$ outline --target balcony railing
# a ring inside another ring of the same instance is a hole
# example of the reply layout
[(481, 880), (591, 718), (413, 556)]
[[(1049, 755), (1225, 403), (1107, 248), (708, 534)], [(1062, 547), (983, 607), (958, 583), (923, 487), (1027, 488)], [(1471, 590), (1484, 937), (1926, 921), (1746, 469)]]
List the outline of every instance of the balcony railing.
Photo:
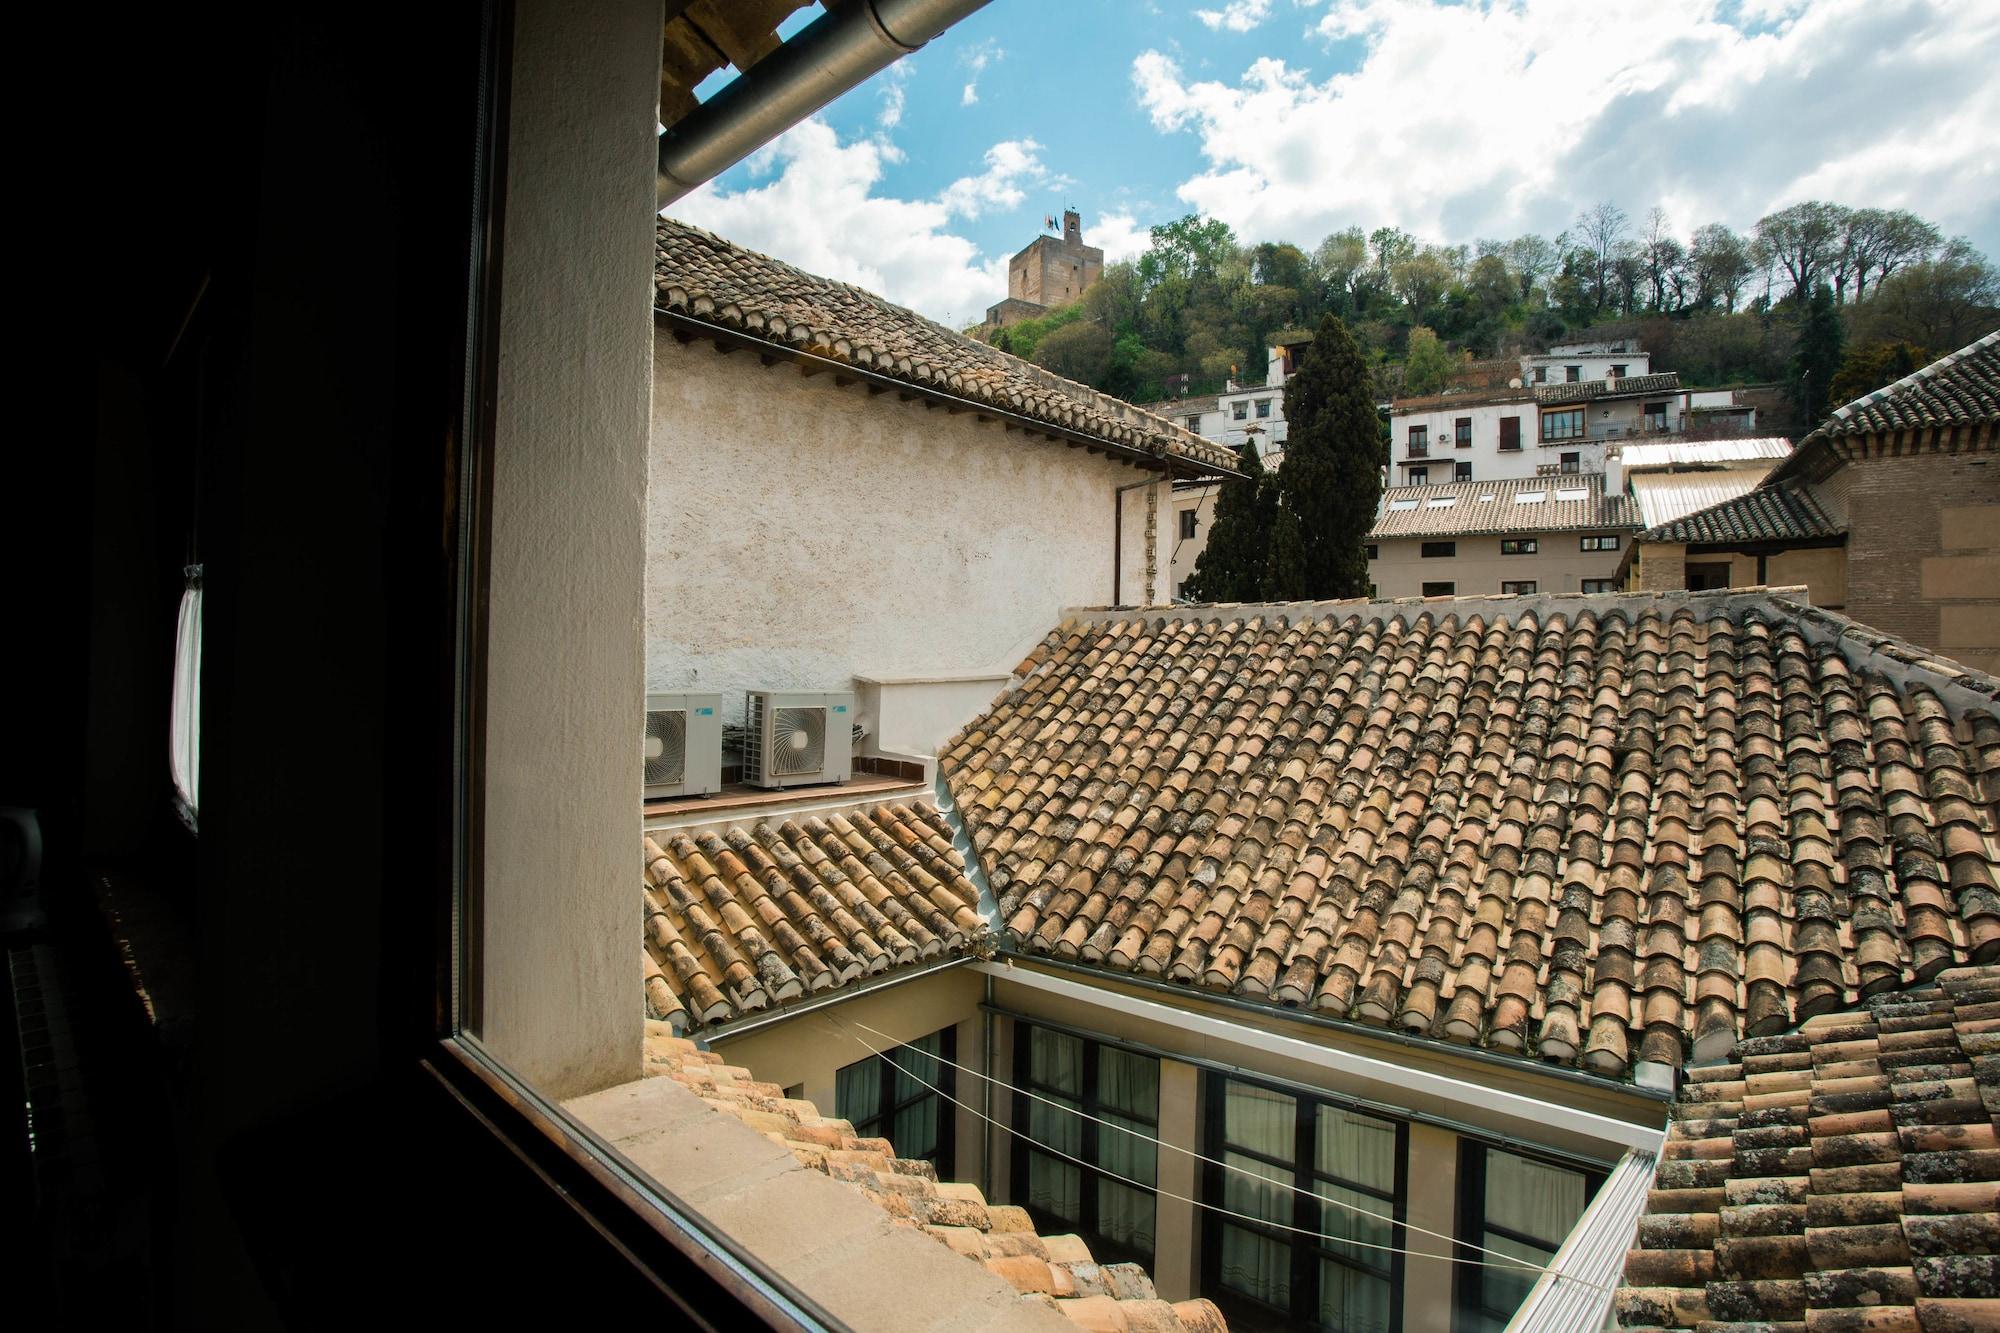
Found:
[(1425, 459), (1430, 456), (1427, 444), (1413, 442), (1408, 445), (1408, 457), (1412, 459)]

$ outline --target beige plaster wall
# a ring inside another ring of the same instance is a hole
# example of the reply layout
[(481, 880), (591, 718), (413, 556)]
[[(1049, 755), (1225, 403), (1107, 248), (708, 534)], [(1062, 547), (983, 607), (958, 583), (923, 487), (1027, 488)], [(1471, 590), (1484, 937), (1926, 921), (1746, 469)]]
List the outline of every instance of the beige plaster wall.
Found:
[[(1459, 1136), (1447, 1129), (1415, 1122), (1409, 1128), (1405, 1219), (1411, 1226), (1448, 1236), (1456, 1234)], [(1409, 1330), (1443, 1330), (1451, 1328), (1456, 1267), (1448, 1260), (1453, 1247), (1436, 1237), (1411, 1230), (1405, 1232), (1405, 1246), (1413, 1252), (1405, 1258), (1403, 1327)]]
[(1806, 548), (1774, 553), (1766, 558), (1763, 584), (1772, 587), (1806, 587), (1811, 604), (1828, 610), (1841, 610), (1846, 604), (1847, 593), (1845, 548), (1837, 547)]
[(565, 1098), (628, 1080), (640, 1068), (643, 1013), (631, 891), (640, 837), (638, 789), (643, 675), (640, 592), (644, 572), (647, 412), (651, 380), (654, 139), (661, 15), (659, 0), (523, 0), (516, 9), (493, 481), (483, 878), (474, 944), (481, 976), (469, 1026), (495, 1054), (543, 1092)]
[[(1115, 489), (1154, 476), (1128, 464), (887, 393), (876, 396), (743, 353), (723, 355), (704, 342), (681, 345), (663, 333), (657, 337), (650, 467), (654, 499), (646, 515), (645, 614), (647, 688), (719, 690), (728, 717), (737, 717), (747, 688), (844, 689), (858, 676), (909, 676), (1010, 669), (1019, 646), (1053, 626), (1062, 607), (1111, 602)], [(1123, 601), (1157, 601), (1146, 586), (1148, 487), (1123, 493)]]
[[(1185, 1300), (1197, 1294), (1199, 1280), (1199, 1210), (1185, 1199), (1200, 1199), (1199, 1162), (1186, 1152), (1158, 1152), (1156, 1181), (1160, 1192), (1156, 1217), (1154, 1278), (1156, 1287), (1166, 1300)], [(1172, 1060), (1161, 1060), (1159, 1076), (1159, 1135), (1161, 1142), (1198, 1150), (1200, 1071), (1194, 1065)]]
[(1456, 596), (1499, 594), (1503, 581), (1534, 580), (1539, 594), (1581, 591), (1582, 579), (1615, 579), (1623, 554), (1622, 543), (1630, 540), (1630, 533), (1619, 533), (1621, 550), (1582, 553), (1578, 532), (1542, 533), (1524, 532), (1508, 536), (1535, 537), (1540, 546), (1534, 555), (1500, 555), (1500, 535), (1429, 539), (1455, 541), (1456, 556), (1425, 558), (1420, 554), (1424, 539), (1400, 538), (1376, 542), (1378, 557), (1370, 562), (1370, 575), (1380, 599), (1420, 596), (1424, 581), (1454, 581)]

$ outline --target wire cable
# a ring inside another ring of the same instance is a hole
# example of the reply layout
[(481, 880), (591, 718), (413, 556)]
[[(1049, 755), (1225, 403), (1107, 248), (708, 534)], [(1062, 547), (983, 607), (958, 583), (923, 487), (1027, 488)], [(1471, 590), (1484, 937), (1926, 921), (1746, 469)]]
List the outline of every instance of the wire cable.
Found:
[[(1261, 1228), (1296, 1233), (1335, 1247), (1343, 1246), (1477, 1267), (1528, 1272), (1570, 1282), (1599, 1294), (1610, 1294), (1611, 1288), (1556, 1269), (1551, 1265), (1537, 1265), (1502, 1255), (1499, 1262), (1459, 1257), (1364, 1241), (1327, 1236), (1323, 1231), (1261, 1218), (1125, 1177), (1046, 1144), (972, 1106), (899, 1065), (891, 1056), (855, 1033), (844, 1033), (900, 1074), (982, 1120), (1042, 1151), (1122, 1184)], [(1335, 1199), (1312, 1193), (1316, 1201), (1337, 1207), (1488, 1254), (1498, 1252), (1365, 1210)], [(1154, 1144), (1205, 1161), (1215, 1160), (1112, 1123), (1114, 1127)], [(1308, 1193), (1286, 1182), (1281, 1182), (1220, 1163), (1215, 1163), (1267, 1185), (1278, 1185), (1297, 1193)], [(1049, 1103), (1088, 1119), (1097, 1120), (1078, 1109)], [(925, 1054), (922, 1058), (964, 1069), (953, 1062)], [(826, 1021), (837, 1030), (847, 1025), (829, 1014)], [(1012, 1090), (1030, 1096), (1036, 1095), (1017, 1088)], [(987, 1080), (1002, 1086), (1010, 1086), (998, 1080)]]

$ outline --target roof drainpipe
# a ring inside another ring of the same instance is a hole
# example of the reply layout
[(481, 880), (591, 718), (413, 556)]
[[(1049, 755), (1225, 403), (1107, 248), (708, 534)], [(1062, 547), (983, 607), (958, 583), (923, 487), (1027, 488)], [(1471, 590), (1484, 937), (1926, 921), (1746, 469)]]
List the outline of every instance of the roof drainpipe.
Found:
[(656, 185), (657, 208), (664, 209), (840, 96), (984, 6), (990, 0), (852, 0), (823, 14), (659, 137)]

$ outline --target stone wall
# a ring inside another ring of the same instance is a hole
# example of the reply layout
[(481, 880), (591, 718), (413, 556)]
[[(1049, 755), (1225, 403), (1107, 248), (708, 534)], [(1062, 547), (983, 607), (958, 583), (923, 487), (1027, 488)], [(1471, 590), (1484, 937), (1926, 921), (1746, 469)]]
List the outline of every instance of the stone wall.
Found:
[(2000, 453), (1976, 453), (1857, 460), (1844, 468), (1849, 526), (1846, 614), (1884, 632), (1936, 650), (1967, 665), (1990, 671), (2000, 667)]

